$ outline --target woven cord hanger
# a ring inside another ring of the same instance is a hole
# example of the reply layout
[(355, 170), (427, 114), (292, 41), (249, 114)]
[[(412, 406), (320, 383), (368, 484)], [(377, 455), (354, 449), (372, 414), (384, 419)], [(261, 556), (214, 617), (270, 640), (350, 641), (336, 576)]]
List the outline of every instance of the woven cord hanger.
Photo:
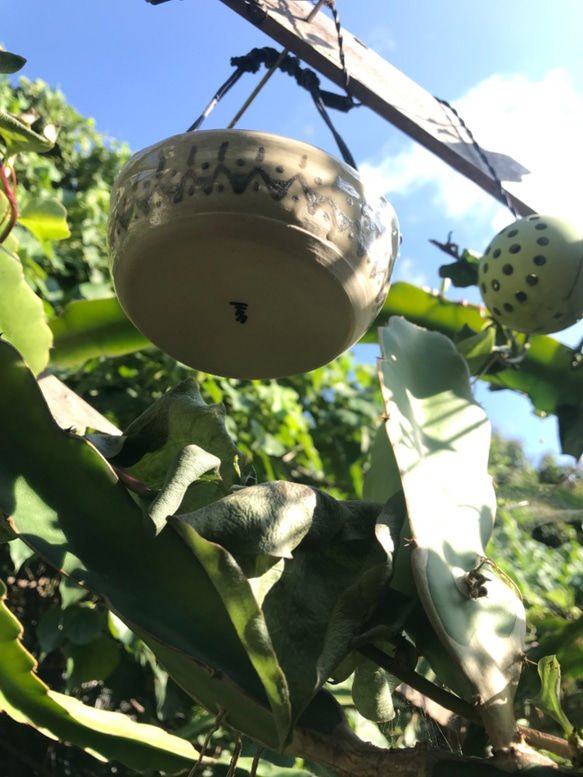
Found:
[(326, 108), (331, 108), (347, 112), (358, 105), (348, 93), (349, 77), (346, 66), (343, 46), (342, 31), (334, 0), (320, 0), (305, 20), (310, 22), (325, 3), (332, 9), (338, 37), (339, 55), (343, 70), (346, 95), (336, 94), (320, 88), (319, 78), (313, 70), (300, 67), (300, 60), (290, 55), (289, 50), (285, 49), (278, 53), (275, 49), (268, 47), (260, 49), (255, 48), (245, 56), (231, 58), (231, 64), (236, 67), (235, 71), (222, 85), (197, 120), (188, 128), (187, 132), (198, 130), (210, 113), (222, 98), (238, 81), (245, 72), (256, 72), (262, 64), (269, 68), (267, 72), (229, 124), (229, 129), (233, 128), (276, 70), (279, 69), (294, 77), (297, 83), (310, 93), (317, 109), (333, 136), (344, 161), (356, 170), (357, 165), (345, 142), (335, 128)]
[[(330, 108), (347, 112), (357, 105), (351, 95), (322, 90), (318, 76), (289, 53), (263, 47), (231, 60), (234, 70), (187, 132), (172, 136), (135, 155), (124, 168), (113, 188), (109, 230), (113, 272), (120, 303), (135, 325), (156, 345), (183, 363), (210, 374), (243, 379), (270, 379), (308, 372), (329, 362), (355, 344), (376, 318), (387, 294), (399, 243), (399, 225), (394, 209), (384, 198), (367, 190), (350, 152), (327, 114)], [(308, 91), (341, 150), (336, 156), (303, 141), (257, 130), (231, 128), (196, 132), (210, 112), (245, 72), (255, 73), (264, 65), (271, 73), (280, 68)], [(344, 54), (340, 52), (345, 87), (350, 85)], [(334, 6), (338, 44), (342, 48), (342, 34)], [(312, 9), (314, 15), (323, 4), (323, 0)]]

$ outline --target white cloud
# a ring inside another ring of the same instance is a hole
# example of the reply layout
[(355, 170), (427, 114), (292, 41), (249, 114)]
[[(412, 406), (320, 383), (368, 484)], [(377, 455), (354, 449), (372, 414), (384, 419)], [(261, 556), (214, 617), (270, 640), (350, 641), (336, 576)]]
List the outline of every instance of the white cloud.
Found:
[[(575, 93), (570, 75), (562, 69), (549, 71), (541, 81), (532, 81), (522, 75), (494, 75), (481, 82), (460, 99), (452, 102), (483, 148), (509, 155), (533, 173), (526, 177), (529, 183), (529, 200), (539, 212), (551, 213), (583, 224), (583, 153), (580, 146), (583, 133), (583, 99)], [(387, 156), (378, 164), (368, 161), (360, 166), (361, 172), (386, 194), (414, 195), (424, 188), (431, 187), (430, 201), (449, 219), (464, 219), (469, 216), (498, 230), (512, 219), (511, 214), (477, 186), (419, 145), (411, 141), (398, 155)]]

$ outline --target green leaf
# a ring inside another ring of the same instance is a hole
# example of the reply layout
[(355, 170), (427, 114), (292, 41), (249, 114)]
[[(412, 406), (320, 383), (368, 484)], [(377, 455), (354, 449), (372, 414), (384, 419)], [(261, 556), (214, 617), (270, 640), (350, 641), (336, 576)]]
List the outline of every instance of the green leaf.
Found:
[(15, 572), (18, 573), (26, 562), (30, 559), (34, 557), (34, 550), (24, 543), (23, 541), (19, 540), (18, 542), (11, 543), (9, 550), (11, 560), (14, 566)]
[(46, 366), (49, 359), (49, 350), (52, 340), (52, 334), (47, 324), (42, 300), (35, 294), (26, 282), (21, 264), (17, 257), (11, 254), (0, 245), (0, 334), (20, 350), (33, 372), (38, 375)]
[(85, 645), (91, 643), (101, 635), (105, 627), (106, 619), (105, 613), (89, 603), (75, 604), (63, 611), (63, 619), (62, 628), (67, 639), (76, 645)]
[(51, 352), (51, 365), (59, 367), (73, 367), (89, 359), (104, 356), (111, 357), (120, 356), (154, 346), (133, 326), (121, 308), (117, 298), (112, 298), (93, 300), (78, 300), (68, 304), (61, 315), (48, 322), (54, 337), (54, 347)]
[(538, 643), (529, 653), (529, 658), (535, 661), (552, 653), (556, 654), (561, 667), (562, 675), (578, 679), (583, 673), (583, 617), (579, 616), (576, 620), (559, 620), (554, 623), (552, 631), (541, 637)]
[(65, 635), (62, 627), (63, 621), (63, 613), (57, 604), (50, 606), (43, 614), (39, 620), (36, 629), (36, 635), (43, 655), (49, 654), (54, 650), (61, 646), (65, 639)]
[[(573, 351), (550, 336), (534, 335), (529, 338), (530, 346), (518, 368), (511, 366), (493, 375), (479, 376), (496, 388), (507, 388), (528, 395), (535, 409), (542, 413), (553, 414), (568, 410), (573, 423), (583, 416), (583, 369), (572, 369)], [(411, 322), (446, 335), (453, 340), (465, 325), (480, 333), (487, 325), (483, 308), (463, 302), (454, 302), (436, 293), (428, 292), (407, 283), (400, 282), (392, 285), (384, 307), (368, 333), (362, 338), (362, 342), (376, 342), (378, 327), (385, 324), (389, 316), (401, 315)], [(578, 458), (583, 452), (583, 435), (567, 439), (562, 451)]]
[(4, 50), (0, 50), (0, 73), (7, 74), (12, 74), (18, 72), (25, 65), (27, 60), (21, 56)]
[(12, 541), (18, 536), (10, 525), (6, 517), (0, 513), (0, 544)]
[[(98, 451), (81, 438), (64, 432), (55, 424), (35, 380), (12, 347), (0, 341), (0, 370), (3, 386), (0, 396), (0, 426), (4, 433), (0, 450), (0, 509), (9, 514), (18, 534), (50, 563), (105, 598), (110, 606), (153, 650), (182, 687), (209, 710), (229, 709), (229, 724), (272, 747), (281, 748), (291, 732), (280, 723), (291, 715), (285, 697), (286, 680), (281, 673), (276, 697), (266, 679), (259, 676), (219, 591), (204, 567), (171, 525), (155, 538), (143, 520), (141, 511)], [(278, 663), (273, 655), (270, 678)], [(249, 630), (257, 628), (250, 621)]]
[(222, 460), (194, 444), (188, 444), (180, 451), (170, 465), (166, 478), (159, 493), (149, 507), (148, 514), (155, 526), (157, 534), (164, 528), (167, 518), (175, 514), (180, 507), (189, 488), (204, 475), (210, 471), (214, 472), (217, 479)]
[(117, 667), (120, 659), (119, 650), (114, 640), (106, 635), (102, 635), (87, 644), (68, 644), (65, 650), (67, 658), (67, 678), (69, 687), (79, 687), (84, 683), (96, 681), (105, 681)]
[(493, 354), (496, 343), (496, 329), (492, 326), (476, 333), (469, 329), (469, 334), (462, 339), (457, 340), (455, 344), (459, 353), (463, 355), (466, 360), (471, 374), (479, 374), (486, 369), (493, 359)]
[(42, 242), (46, 240), (61, 240), (70, 237), (71, 232), (67, 224), (67, 212), (64, 206), (55, 199), (38, 198), (29, 201), (19, 214), (19, 223), (26, 227)]
[(565, 714), (562, 708), (560, 699), (561, 695), (561, 668), (556, 655), (551, 655), (544, 657), (538, 661), (538, 672), (541, 682), (541, 688), (539, 694), (531, 699), (532, 703), (543, 712), (555, 720), (562, 727), (566, 737), (570, 736), (574, 729), (574, 727)]
[(46, 127), (42, 135), (34, 131), (24, 122), (16, 116), (0, 109), (0, 134), (7, 148), (6, 152), (6, 156), (10, 157), (17, 153), (24, 152), (32, 152), (43, 153), (53, 148), (55, 141), (54, 128)]
[(166, 770), (173, 773), (189, 767), (196, 758), (196, 752), (190, 743), (169, 734), (154, 726), (136, 723), (125, 715), (87, 707), (74, 698), (49, 690), (36, 675), (36, 662), (21, 643), (22, 627), (5, 603), (6, 588), (0, 580), (0, 592), (2, 599), (0, 606), (0, 708), (18, 722), (32, 725), (47, 737), (70, 742), (86, 750), (101, 760), (118, 760), (137, 771)]
[(355, 672), (352, 687), (352, 696), (356, 710), (367, 719), (382, 723), (392, 720), (395, 716), (392, 694), (399, 682), (395, 677), (369, 660), (364, 658), (358, 663)]
[[(380, 330), (382, 358), (379, 364), (386, 414), (386, 429), (400, 470), (412, 536), (411, 564), (418, 593), (431, 625), (463, 677), (456, 690), (465, 695), (466, 683), (483, 702), (480, 711), (494, 747), (509, 746), (515, 731), (512, 703), (521, 668), (525, 628), (524, 608), (514, 589), (482, 562), (494, 522), (495, 494), (487, 469), (490, 429), (486, 416), (472, 395), (466, 363), (448, 339), (437, 333), (422, 330), (403, 319), (393, 318), (389, 326)], [(479, 579), (473, 590), (470, 585), (471, 579)], [(471, 594), (483, 585), (477, 597)]]
[(270, 700), (278, 731), (284, 733), (291, 729), (291, 721), (288, 687), (275, 656), (270, 636), (263, 615), (256, 601), (247, 579), (231, 555), (220, 546), (204, 540), (189, 526), (179, 520), (173, 519), (172, 524), (190, 550), (202, 565), (212, 582), (236, 630), (242, 644), (264, 686)]
[(411, 533), (398, 465), (384, 423), (376, 432), (371, 452), (371, 461), (369, 469), (364, 478), (363, 496), (367, 499), (380, 502), (387, 501), (377, 521), (376, 532), (377, 538), (385, 548), (391, 547), (393, 554), (393, 572), (390, 587), (413, 601), (418, 601), (417, 591), (411, 568)]
[[(204, 707), (216, 715), (222, 710), (228, 710), (229, 725), (270, 748), (281, 750), (288, 741), (290, 733), (289, 729), (279, 731), (271, 709), (257, 698), (255, 683), (234, 684), (229, 675), (213, 668), (210, 664), (216, 664), (217, 660), (209, 659), (207, 665), (187, 654), (180, 653), (166, 642), (161, 642), (125, 617), (124, 620), (138, 637), (149, 646), (168, 673), (183, 690)], [(282, 674), (279, 697), (285, 689), (285, 679)], [(218, 644), (215, 649), (215, 653), (224, 652)], [(289, 716), (282, 712), (280, 719)]]
[[(196, 382), (191, 378), (182, 382), (164, 395), (129, 426), (124, 435), (113, 440), (115, 448), (108, 457), (113, 464), (160, 493), (150, 509), (155, 511), (156, 519), (161, 524), (166, 516), (177, 511), (188, 512), (224, 497), (233, 486), (242, 485), (246, 478), (240, 472), (240, 463), (243, 457), (227, 431), (225, 423), (225, 407), (220, 403), (207, 405), (202, 398)], [(205, 480), (198, 480), (205, 472), (218, 469), (218, 476)], [(92, 437), (96, 443), (100, 444), (99, 438)], [(164, 512), (172, 507), (174, 512)]]
[(389, 441), (383, 424), (379, 428), (375, 436), (371, 450), (371, 459), (369, 468), (364, 479), (363, 496), (366, 500), (381, 503), (385, 503), (402, 490), (402, 485), (398, 465), (393, 450)]
[(451, 301), (442, 295), (435, 292), (425, 290), (405, 282), (398, 282), (392, 285), (388, 296), (379, 316), (363, 338), (362, 342), (376, 343), (378, 339), (378, 328), (384, 326), (389, 316), (402, 316), (411, 322), (443, 333), (452, 338), (466, 325), (470, 327), (475, 331), (481, 331), (486, 323), (479, 306)]
[[(380, 501), (386, 498), (387, 502), (377, 521), (376, 533), (380, 543), (391, 543), (393, 549), (393, 573), (390, 583), (390, 593), (376, 625), (389, 629), (389, 634), (398, 634), (404, 629), (413, 640), (419, 652), (425, 656), (442, 682), (462, 695), (471, 691), (460, 675), (420, 605), (416, 582), (413, 575), (411, 557), (414, 547), (413, 532), (409, 523), (400, 474), (394, 452), (388, 437), (385, 421), (377, 431), (371, 452), (371, 464), (364, 481), (364, 497)], [(391, 610), (395, 610), (394, 617)]]
[(102, 635), (106, 622), (105, 614), (90, 604), (75, 604), (65, 610), (56, 605), (49, 607), (42, 615), (37, 626), (37, 637), (43, 653), (50, 653), (61, 645), (66, 639), (77, 645), (89, 644)]
[[(381, 505), (356, 502), (339, 502), (326, 494), (308, 486), (280, 481), (241, 489), (219, 501), (178, 518), (208, 540), (226, 548), (234, 555), (240, 566), (256, 578), (252, 581), (256, 597), (260, 601), (278, 659), (289, 684), (294, 720), (300, 715), (336, 667), (350, 651), (352, 642), (377, 606), (392, 568), (390, 552), (385, 551), (374, 533)], [(262, 569), (256, 571), (257, 560), (273, 557)], [(277, 557), (284, 560), (275, 564)]]
[(86, 589), (79, 585), (71, 578), (66, 576), (62, 576), (59, 585), (59, 593), (61, 600), (61, 605), (62, 609), (66, 609), (71, 605), (77, 603), (87, 595)]
[[(334, 524), (334, 509), (337, 505), (334, 500), (305, 485), (276, 481), (241, 489), (214, 503), (191, 513), (181, 514), (179, 520), (190, 525), (203, 537), (226, 548), (237, 557), (266, 555), (278, 558), (292, 558), (292, 552), (310, 531), (314, 534), (318, 529), (317, 518), (328, 525), (328, 534), (334, 534), (337, 530)], [(321, 509), (317, 510), (319, 500)]]
[(557, 406), (556, 413), (558, 419), (559, 435), (561, 446), (561, 451), (565, 454), (569, 454), (574, 456), (578, 460), (583, 452), (583, 401), (576, 405), (568, 404)]
[(466, 251), (456, 262), (445, 265), (439, 266), (439, 277), (451, 279), (454, 286), (459, 287), (468, 287), (474, 285), (478, 285), (478, 271), (479, 257), (474, 257)]

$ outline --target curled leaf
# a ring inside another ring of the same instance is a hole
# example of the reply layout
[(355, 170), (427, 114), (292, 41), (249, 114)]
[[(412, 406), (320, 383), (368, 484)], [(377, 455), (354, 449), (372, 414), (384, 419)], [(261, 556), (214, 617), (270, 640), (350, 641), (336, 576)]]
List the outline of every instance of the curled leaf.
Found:
[[(304, 485), (279, 481), (265, 483), (239, 490), (219, 501), (188, 514), (180, 515), (181, 521), (190, 525), (202, 536), (225, 547), (237, 556), (246, 555), (267, 555), (286, 558), (292, 558), (292, 552), (309, 532), (317, 516), (323, 517), (326, 501), (323, 497), (319, 500), (316, 490)], [(320, 512), (316, 512), (319, 501), (321, 506)]]
[(164, 528), (168, 517), (172, 516), (178, 510), (189, 487), (209, 471), (213, 471), (217, 479), (221, 462), (219, 458), (209, 453), (197, 445), (189, 444), (179, 452), (169, 468), (166, 479), (160, 491), (150, 506), (148, 513), (156, 528), (156, 534)]
[(531, 699), (532, 703), (542, 711), (554, 719), (563, 729), (566, 736), (569, 736), (575, 729), (563, 711), (560, 699), (561, 693), (561, 670), (559, 662), (556, 655), (548, 655), (539, 660), (538, 665), (538, 672), (541, 682), (541, 688), (539, 694)]

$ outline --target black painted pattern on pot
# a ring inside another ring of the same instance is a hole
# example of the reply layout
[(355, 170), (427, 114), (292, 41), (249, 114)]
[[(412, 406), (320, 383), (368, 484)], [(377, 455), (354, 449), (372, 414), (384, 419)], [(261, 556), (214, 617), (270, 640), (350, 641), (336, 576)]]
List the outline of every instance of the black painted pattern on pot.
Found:
[[(379, 285), (378, 301), (383, 302), (392, 267), (388, 261), (387, 252), (374, 252), (378, 256), (368, 256), (372, 247), (385, 233), (387, 228), (382, 217), (387, 204), (381, 199), (375, 208), (363, 199), (359, 219), (350, 218), (342, 210), (337, 201), (344, 197), (349, 201), (342, 182), (337, 181), (338, 198), (318, 193), (317, 186), (322, 183), (317, 177), (312, 185), (302, 171), (286, 178), (284, 167), (280, 165), (275, 168), (283, 177), (276, 178), (264, 167), (265, 147), (258, 146), (254, 165), (248, 170), (237, 169), (246, 165), (248, 160), (237, 158), (229, 164), (226, 160), (230, 142), (225, 140), (218, 149), (216, 162), (212, 164), (205, 160), (197, 166), (197, 145), (193, 144), (187, 159), (187, 169), (176, 181), (179, 171), (171, 167), (171, 161), (160, 151), (156, 170), (137, 179), (131, 188), (120, 192), (118, 200), (112, 204), (113, 225), (110, 231), (110, 242), (112, 246), (128, 231), (133, 221), (149, 216), (152, 211), (164, 205), (181, 203), (185, 198), (202, 193), (206, 196), (219, 195), (224, 191), (224, 184), (216, 181), (226, 179), (235, 195), (242, 195), (251, 187), (255, 192), (263, 188), (273, 200), (280, 201), (290, 196), (297, 203), (302, 197), (311, 216), (324, 210), (324, 219), (328, 218), (339, 233), (348, 232), (348, 238), (356, 240), (356, 256), (366, 257), (370, 265), (369, 278)], [(302, 155), (298, 166), (305, 169), (308, 160), (306, 155)], [(165, 181), (169, 178), (175, 179), (169, 183)]]

